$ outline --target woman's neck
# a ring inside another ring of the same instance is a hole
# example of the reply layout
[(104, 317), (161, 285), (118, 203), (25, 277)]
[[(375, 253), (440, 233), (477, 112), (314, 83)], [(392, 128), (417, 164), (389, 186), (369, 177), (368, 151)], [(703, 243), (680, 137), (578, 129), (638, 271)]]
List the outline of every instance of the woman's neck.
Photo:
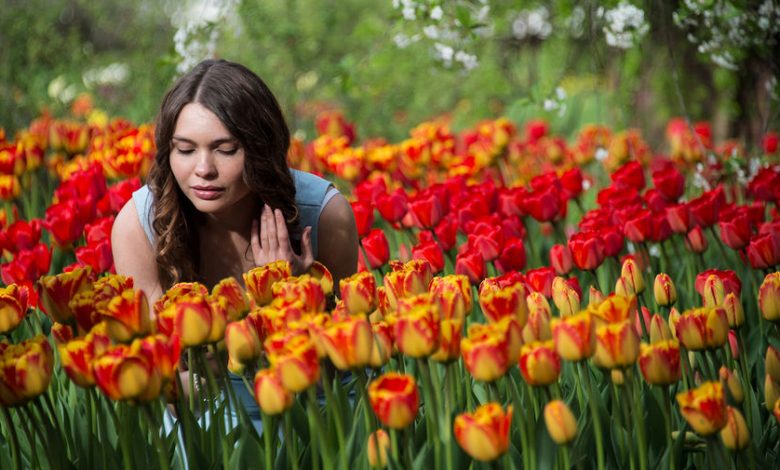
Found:
[(223, 210), (218, 213), (197, 213), (197, 219), (199, 228), (201, 233), (217, 234), (236, 233), (244, 237), (249, 237), (252, 224), (252, 221), (258, 218), (261, 212), (262, 205), (256, 196), (250, 194), (230, 207)]

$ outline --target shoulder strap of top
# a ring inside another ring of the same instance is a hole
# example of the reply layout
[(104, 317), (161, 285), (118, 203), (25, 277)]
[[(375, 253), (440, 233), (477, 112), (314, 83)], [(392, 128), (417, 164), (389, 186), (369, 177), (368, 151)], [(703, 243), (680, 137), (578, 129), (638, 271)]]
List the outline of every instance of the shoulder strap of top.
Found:
[(318, 224), (320, 214), (325, 205), (334, 194), (331, 190), (335, 189), (330, 182), (316, 175), (298, 170), (292, 169), (290, 170), (294, 180), (296, 191), (295, 201), (299, 211), (299, 227), (302, 229), (308, 226), (312, 226), (312, 243), (313, 253), (316, 258), (318, 251)]
[(139, 220), (148, 239), (153, 247), (155, 238), (151, 225), (153, 210), (153, 197), (147, 185), (145, 185), (132, 193), (132, 198), (135, 205)]

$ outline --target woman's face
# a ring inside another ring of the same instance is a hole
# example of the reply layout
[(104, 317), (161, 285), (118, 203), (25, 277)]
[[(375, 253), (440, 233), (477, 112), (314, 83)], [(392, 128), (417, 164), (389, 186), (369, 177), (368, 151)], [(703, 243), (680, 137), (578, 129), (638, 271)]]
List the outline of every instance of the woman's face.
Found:
[(208, 214), (219, 215), (232, 207), (251, 193), (243, 178), (245, 153), (238, 140), (234, 138), (215, 114), (199, 103), (189, 103), (180, 112), (174, 131), (170, 156), (170, 166), (173, 174), (184, 195), (190, 200), (197, 210)]

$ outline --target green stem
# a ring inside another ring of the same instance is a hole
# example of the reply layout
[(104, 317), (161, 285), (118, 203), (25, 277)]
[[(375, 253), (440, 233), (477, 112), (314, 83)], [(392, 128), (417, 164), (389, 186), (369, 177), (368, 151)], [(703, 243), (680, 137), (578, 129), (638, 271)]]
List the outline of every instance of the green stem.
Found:
[(431, 432), (431, 437), (434, 454), (434, 464), (435, 468), (442, 468), (440, 450), (441, 452), (441, 442), (439, 428), (437, 400), (435, 395), (436, 391), (432, 383), (432, 374), (428, 364), (428, 360), (423, 358), (417, 361), (420, 369), (423, 381), (423, 386), (425, 398), (425, 413), (428, 423), (427, 427)]
[(275, 455), (273, 454), (272, 443), (274, 427), (272, 425), (272, 417), (266, 414), (261, 409), (263, 428), (264, 454), (265, 464), (265, 469), (268, 470), (273, 469), (273, 464)]
[(640, 388), (641, 384), (638, 380), (632, 369), (626, 370), (628, 385), (632, 395), (631, 399), (633, 407), (634, 423), (637, 430), (637, 440), (639, 451), (639, 465), (641, 470), (646, 470), (648, 462), (648, 454), (644, 414), (644, 410), (640, 403), (642, 396)]
[(322, 378), (323, 388), (325, 392), (326, 404), (326, 408), (331, 415), (332, 418), (335, 423), (338, 449), (345, 449), (345, 441), (342, 417), (337, 411), (336, 413), (337, 403), (333, 395), (332, 386), (333, 388), (333, 381), (330, 377), (328, 366), (325, 364), (321, 364)]
[(169, 460), (167, 457), (164, 445), (159, 434), (161, 427), (157, 422), (153, 415), (150, 405), (147, 403), (141, 407), (144, 415), (148, 423), (156, 449), (159, 463), (162, 470), (170, 470)]
[(672, 427), (671, 418), (671, 399), (669, 391), (669, 386), (662, 386), (664, 409), (664, 418), (666, 438), (666, 442), (669, 454), (669, 470), (675, 470), (675, 464), (673, 452)]
[(122, 451), (123, 465), (124, 470), (132, 470), (133, 468), (132, 456), (131, 456), (127, 433), (128, 429), (120, 424), (116, 411), (112, 405), (112, 403), (108, 403), (107, 407), (109, 411), (116, 431), (119, 437), (120, 446)]
[[(333, 468), (333, 464), (330, 453), (330, 440), (328, 435), (325, 431), (325, 427), (318, 407), (315, 387), (310, 387), (307, 391), (307, 412), (312, 436), (319, 436), (318, 441), (322, 457), (324, 468), (328, 469)], [(319, 468), (319, 460), (317, 446), (314, 442), (315, 439), (311, 439), (312, 459), (312, 465), (315, 470)]]
[(514, 377), (510, 375), (510, 389), (512, 392), (514, 406), (517, 411), (514, 415), (519, 422), (518, 427), (521, 439), (521, 447), (523, 462), (523, 468), (527, 469), (532, 468), (530, 462), (530, 454), (531, 450), (528, 442), (527, 429), (527, 413), (520, 411), (525, 409), (522, 404), (519, 391)]
[(285, 441), (286, 441), (285, 446), (287, 450), (289, 462), (293, 470), (298, 470), (299, 468), (298, 457), (295, 452), (294, 445), (292, 430), (291, 414), (288, 412), (286, 412), (283, 417), (283, 429)]
[(602, 432), (601, 423), (596, 402), (598, 395), (591, 382), (590, 377), (590, 372), (587, 365), (584, 361), (580, 361), (580, 369), (583, 380), (587, 388), (589, 396), (589, 401), (588, 399), (593, 421), (593, 427), (596, 444), (597, 458), (597, 466), (599, 470), (604, 470), (605, 466), (604, 455), (603, 437)]
[(15, 426), (13, 424), (8, 408), (4, 407), (0, 407), (2, 413), (3, 425), (8, 431), (11, 437), (11, 450), (13, 466), (14, 470), (22, 470), (19, 450), (19, 441)]

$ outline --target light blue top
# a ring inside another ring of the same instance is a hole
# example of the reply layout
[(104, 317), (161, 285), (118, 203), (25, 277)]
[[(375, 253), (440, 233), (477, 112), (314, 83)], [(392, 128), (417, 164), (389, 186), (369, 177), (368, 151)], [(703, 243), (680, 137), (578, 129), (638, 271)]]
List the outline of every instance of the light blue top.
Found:
[[(332, 197), (339, 193), (330, 182), (313, 174), (293, 169), (290, 171), (293, 177), (296, 190), (295, 202), (299, 212), (299, 227), (304, 228), (308, 225), (312, 227), (311, 237), (313, 254), (316, 259), (318, 251), (318, 224), (320, 215), (323, 209)], [(151, 244), (155, 246), (155, 236), (151, 224), (153, 217), (153, 196), (146, 184), (132, 194), (141, 224)]]

